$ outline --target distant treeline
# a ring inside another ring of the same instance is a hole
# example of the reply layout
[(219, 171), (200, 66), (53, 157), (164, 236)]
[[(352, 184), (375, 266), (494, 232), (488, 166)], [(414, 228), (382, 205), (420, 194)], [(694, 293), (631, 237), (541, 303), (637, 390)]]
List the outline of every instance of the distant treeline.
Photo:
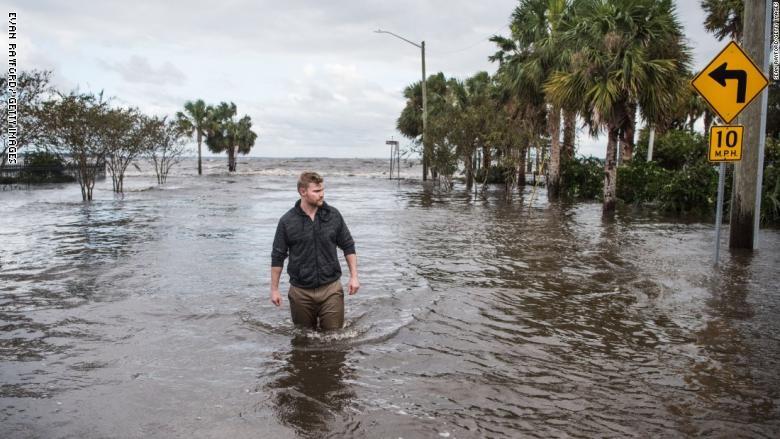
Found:
[[(3, 177), (3, 183), (14, 182), (66, 181), (71, 177), (80, 183), (83, 201), (92, 200), (96, 178), (107, 170), (111, 174), (113, 191), (122, 193), (125, 171), (131, 162), (138, 158), (145, 158), (153, 164), (158, 184), (164, 184), (171, 168), (182, 160), (187, 136), (198, 134), (199, 154), (201, 137), (205, 135), (207, 144), (212, 152), (228, 151), (229, 171), (235, 171), (235, 153), (249, 153), (257, 136), (251, 129), (251, 121), (248, 116), (235, 121), (236, 104), (223, 103), (216, 107), (206, 107), (205, 118), (193, 113), (189, 102), (185, 107), (185, 111), (170, 119), (166, 116), (150, 116), (142, 113), (139, 109), (112, 105), (112, 101), (99, 94), (74, 91), (64, 93), (57, 90), (51, 84), (51, 71), (22, 71), (16, 78), (16, 93), (19, 129), (14, 143), (7, 138), (8, 121), (5, 117), (0, 120), (4, 148), (0, 152), (0, 175), (7, 164), (9, 147), (15, 147), (15, 153), (26, 156), (26, 163), (29, 167), (16, 175)], [(0, 108), (6, 113), (9, 105), (8, 76), (2, 76), (0, 80)]]

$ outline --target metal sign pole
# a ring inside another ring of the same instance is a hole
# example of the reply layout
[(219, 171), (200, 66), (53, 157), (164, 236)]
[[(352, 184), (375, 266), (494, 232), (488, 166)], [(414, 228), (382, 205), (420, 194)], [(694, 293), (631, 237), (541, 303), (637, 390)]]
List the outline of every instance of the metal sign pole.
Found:
[(394, 153), (393, 149), (394, 149), (393, 145), (391, 143), (390, 158), (390, 166), (389, 179), (393, 180), (392, 179), (393, 177), (394, 159)]
[(720, 239), (720, 234), (723, 212), (724, 185), (725, 179), (725, 170), (726, 164), (722, 161), (719, 166), (718, 192), (717, 195), (716, 221), (715, 232), (715, 256), (714, 262), (717, 267), (719, 261)]

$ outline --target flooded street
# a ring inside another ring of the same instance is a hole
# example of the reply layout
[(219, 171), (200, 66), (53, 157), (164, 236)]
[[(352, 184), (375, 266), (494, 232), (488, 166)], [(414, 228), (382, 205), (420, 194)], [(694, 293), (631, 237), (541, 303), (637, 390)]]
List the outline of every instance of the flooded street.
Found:
[[(111, 193), (111, 179), (97, 183), (94, 203), (82, 203), (77, 183), (0, 192), (0, 437), (9, 438), (184, 437), (188, 438), (323, 437), (674, 437), (699, 435), (723, 437), (779, 437), (780, 427), (780, 230), (762, 229), (760, 250), (753, 255), (722, 252), (720, 269), (712, 268), (713, 222), (690, 222), (622, 209), (613, 221), (602, 220), (600, 203), (548, 204), (543, 190), (507, 198), (501, 186), (476, 199), (461, 186), (443, 193), (416, 180), (389, 181), (383, 173), (389, 165), (383, 160), (239, 159), (237, 175), (223, 174), (224, 158), (205, 163), (204, 177), (175, 172), (161, 189), (147, 173), (129, 173), (124, 198)], [(304, 169), (319, 170), (325, 178), (325, 200), (341, 211), (356, 242), (361, 292), (346, 298), (346, 328), (328, 336), (295, 330), (290, 322), (287, 274), (282, 275), (283, 308), (270, 304), (270, 249), (278, 218), (296, 202), (296, 174)], [(418, 167), (402, 171), (418, 180)]]

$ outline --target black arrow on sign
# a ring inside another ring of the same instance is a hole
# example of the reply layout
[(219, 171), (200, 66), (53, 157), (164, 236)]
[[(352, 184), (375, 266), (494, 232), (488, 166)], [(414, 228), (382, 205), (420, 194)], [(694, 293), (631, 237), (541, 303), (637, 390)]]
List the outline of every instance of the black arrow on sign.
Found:
[(709, 73), (709, 76), (725, 88), (727, 79), (734, 79), (738, 80), (737, 97), (737, 103), (744, 103), (746, 95), (747, 75), (746, 70), (727, 70), (727, 62), (725, 62)]

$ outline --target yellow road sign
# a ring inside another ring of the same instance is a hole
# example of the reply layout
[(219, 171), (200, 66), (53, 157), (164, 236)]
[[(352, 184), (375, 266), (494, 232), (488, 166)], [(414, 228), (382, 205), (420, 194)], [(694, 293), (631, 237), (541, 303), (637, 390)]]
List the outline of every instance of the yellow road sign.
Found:
[(691, 84), (701, 95), (724, 122), (729, 123), (767, 86), (768, 81), (763, 73), (741, 48), (738, 44), (732, 41), (692, 80)]
[(716, 162), (729, 162), (740, 161), (742, 156), (742, 151), (744, 127), (739, 125), (731, 126), (720, 125), (711, 127), (709, 139), (709, 150), (708, 155), (709, 161)]

